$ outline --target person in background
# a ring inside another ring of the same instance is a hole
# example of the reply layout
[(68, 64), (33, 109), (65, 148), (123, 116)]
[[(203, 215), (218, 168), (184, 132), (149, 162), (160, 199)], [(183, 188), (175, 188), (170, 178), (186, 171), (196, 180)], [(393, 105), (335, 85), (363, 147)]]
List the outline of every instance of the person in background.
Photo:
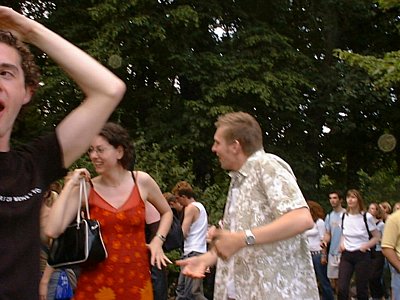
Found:
[(184, 215), (184, 207), (178, 202), (176, 198), (173, 194), (169, 192), (164, 192), (163, 195), (169, 204), (175, 217), (177, 217), (181, 224), (182, 224)]
[(393, 213), (398, 210), (400, 209), (400, 202), (396, 202), (393, 207)]
[(371, 274), (369, 281), (369, 285), (370, 293), (372, 300), (381, 300), (385, 295), (385, 290), (383, 278), (383, 274), (385, 262), (385, 258), (382, 252), (381, 245), (381, 239), (383, 234), (384, 228), (384, 223), (382, 220), (383, 212), (381, 208), (378, 204), (373, 202), (369, 205), (368, 212), (373, 216), (377, 229), (379, 233), (379, 240), (375, 248), (375, 252), (372, 257)]
[(320, 204), (314, 201), (309, 200), (307, 203), (309, 207), (311, 215), (314, 221), (314, 227), (304, 232), (307, 237), (309, 246), (309, 248), (311, 253), (313, 264), (317, 279), (320, 285), (322, 297), (323, 300), (334, 300), (334, 295), (333, 290), (329, 280), (327, 276), (327, 259), (326, 254), (321, 246), (325, 233), (325, 226), (324, 221), (325, 215), (323, 209)]
[(346, 213), (342, 217), (342, 228), (341, 249), (342, 253), (339, 268), (339, 274), (338, 283), (339, 285), (338, 300), (349, 300), (350, 281), (354, 273), (355, 275), (357, 295), (357, 299), (364, 300), (368, 300), (368, 282), (371, 272), (371, 250), (376, 244), (380, 238), (373, 216), (364, 210), (364, 203), (360, 192), (355, 189), (349, 189), (346, 195), (347, 209)]
[[(0, 6), (0, 160), (0, 299), (26, 299), (35, 300), (39, 298), (40, 264), (40, 226), (39, 217), (42, 204), (43, 194), (51, 183), (65, 175), (68, 167), (86, 151), (93, 137), (97, 134), (121, 100), (125, 92), (125, 83), (91, 57), (75, 46), (41, 24), (20, 14), (8, 7)], [(84, 99), (81, 104), (65, 117), (51, 132), (36, 139), (27, 145), (12, 149), (11, 136), (15, 121), (22, 107), (28, 104), (39, 86), (40, 78), (39, 69), (35, 63), (33, 55), (25, 43), (29, 43), (41, 50), (67, 73), (80, 89)]]
[[(207, 241), (206, 241), (208, 226), (208, 218), (207, 213), (203, 205), (199, 202), (195, 200), (195, 195), (191, 186), (183, 186), (178, 183), (173, 190), (177, 201), (185, 208), (184, 217), (182, 224), (182, 229), (185, 240), (182, 259), (199, 256), (207, 251)], [(183, 274), (181, 269), (176, 290), (176, 300), (207, 300), (204, 295), (203, 282), (203, 278), (192, 278)]]
[(380, 203), (379, 204), (379, 205), (383, 211), (382, 220), (384, 222), (386, 222), (387, 218), (389, 217), (392, 212), (392, 208), (389, 202), (385, 201), (384, 201)]
[[(165, 269), (163, 266), (160, 270), (157, 266), (153, 265), (151, 267), (151, 275), (153, 290), (153, 295), (155, 300), (167, 300), (168, 296), (168, 283), (167, 274)], [(161, 217), (157, 209), (148, 201), (146, 201), (145, 204), (146, 218), (145, 216), (146, 222), (145, 230), (146, 236), (146, 243), (150, 243), (151, 241), (156, 235), (158, 231)]]
[(384, 255), (389, 263), (391, 274), (391, 278), (392, 300), (400, 300), (400, 210), (396, 210), (387, 220), (383, 234), (381, 243), (382, 251)]
[(41, 272), (42, 276), (40, 281), (39, 290), (39, 294), (40, 300), (47, 300), (60, 299), (67, 300), (72, 298), (74, 289), (76, 288), (78, 268), (61, 268), (55, 269), (50, 266), (47, 263), (49, 248), (51, 244), (51, 240), (48, 236), (44, 234), (44, 229), (47, 225), (48, 217), (52, 206), (62, 189), (61, 183), (54, 181), (44, 195), (44, 197), (40, 215), (41, 239), (42, 246), (40, 259), (41, 261)]
[[(170, 261), (165, 255), (162, 248), (163, 243), (166, 239), (172, 220), (172, 212), (155, 181), (149, 174), (139, 171), (132, 171), (135, 159), (134, 145), (126, 129), (117, 124), (108, 122), (92, 141), (88, 153), (92, 163), (98, 176), (90, 180), (89, 193), (90, 218), (96, 219), (100, 222), (104, 243), (108, 253), (108, 258), (91, 268), (81, 268), (74, 299), (78, 300), (95, 299), (110, 299), (123, 300), (127, 299), (144, 300), (153, 300), (153, 294), (151, 281), (150, 264), (155, 265), (160, 269)], [(85, 169), (76, 169), (65, 185), (51, 211), (46, 232), (48, 236), (55, 238), (60, 235), (75, 217), (79, 204), (79, 182), (81, 178), (89, 179), (91, 174)], [(160, 222), (157, 232), (148, 245), (145, 240), (145, 204), (148, 200), (160, 213)]]
[(340, 256), (341, 256), (340, 245), (342, 231), (341, 224), (342, 216), (346, 210), (342, 207), (343, 197), (341, 192), (337, 190), (331, 191), (328, 195), (330, 204), (333, 210), (326, 216), (325, 221), (325, 233), (322, 245), (324, 251), (328, 252), (327, 258), (328, 258), (327, 272), (327, 276), (330, 280), (332, 286), (336, 295), (338, 292), (338, 283)]
[(296, 181), (293, 171), (287, 163), (275, 155), (266, 153), (263, 148), (263, 135), (260, 125), (252, 115), (242, 112), (235, 112), (220, 116), (217, 121), (212, 150), (217, 155), (222, 168), (230, 172), (231, 181), (223, 219), (223, 229), (216, 229), (209, 233), (213, 245), (206, 254), (199, 256), (177, 261), (185, 275), (202, 279), (209, 267), (217, 264), (215, 280), (214, 299), (245, 299), (249, 300), (272, 299), (291, 299), (314, 300), (319, 298), (318, 288), (306, 237), (303, 232), (312, 228), (314, 224), (306, 202)]

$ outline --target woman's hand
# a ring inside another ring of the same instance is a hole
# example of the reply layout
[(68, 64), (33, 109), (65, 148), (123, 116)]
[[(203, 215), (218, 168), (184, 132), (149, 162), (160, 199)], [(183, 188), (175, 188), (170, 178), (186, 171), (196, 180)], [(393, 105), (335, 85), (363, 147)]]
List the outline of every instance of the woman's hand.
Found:
[(71, 172), (69, 172), (65, 178), (65, 183), (67, 183), (68, 182), (74, 186), (78, 186), (81, 178), (85, 178), (85, 181), (89, 181), (91, 176), (88, 170), (84, 168), (78, 168)]
[(165, 254), (162, 248), (163, 242), (158, 236), (155, 236), (150, 243), (151, 244), (146, 244), (147, 248), (149, 249), (151, 254), (150, 261), (151, 265), (155, 265), (161, 270), (163, 265), (165, 268), (169, 262), (171, 265), (172, 263), (169, 259)]
[(327, 255), (325, 254), (321, 254), (321, 260), (320, 260), (322, 265), (327, 265), (327, 261), (328, 263), (327, 259)]

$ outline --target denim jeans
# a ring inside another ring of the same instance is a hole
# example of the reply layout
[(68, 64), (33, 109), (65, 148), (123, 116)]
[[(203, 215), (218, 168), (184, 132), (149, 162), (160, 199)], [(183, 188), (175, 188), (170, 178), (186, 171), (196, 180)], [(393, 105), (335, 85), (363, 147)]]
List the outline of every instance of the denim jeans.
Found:
[(371, 271), (371, 256), (369, 252), (354, 251), (352, 252), (348, 251), (344, 251), (342, 254), (340, 263), (339, 268), (339, 274), (338, 285), (339, 289), (338, 294), (338, 300), (349, 300), (349, 292), (350, 284), (353, 273), (355, 273), (356, 281), (357, 299), (362, 300), (368, 300), (368, 283)]
[(392, 296), (394, 300), (399, 300), (400, 298), (400, 273), (394, 268), (389, 264), (390, 269), (391, 273), (391, 280)]
[[(208, 300), (204, 295), (203, 288), (203, 279), (197, 279), (193, 278), (183, 275), (181, 270), (179, 275), (178, 282), (176, 290), (176, 300)], [(195, 252), (191, 252), (187, 255), (185, 255), (181, 258), (183, 259), (195, 256), (201, 255), (202, 253)]]
[(322, 294), (322, 300), (333, 300), (334, 298), (333, 290), (331, 286), (330, 282), (327, 276), (327, 265), (325, 265), (321, 264), (321, 253), (319, 252), (317, 253), (312, 253), (312, 260), (317, 279), (320, 285), (321, 290)]

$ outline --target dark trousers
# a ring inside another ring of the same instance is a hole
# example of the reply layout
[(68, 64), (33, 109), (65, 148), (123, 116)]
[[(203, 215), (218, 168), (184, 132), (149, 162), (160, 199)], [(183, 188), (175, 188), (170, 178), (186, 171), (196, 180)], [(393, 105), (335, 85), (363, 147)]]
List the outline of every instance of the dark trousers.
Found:
[(340, 263), (339, 267), (338, 290), (338, 300), (349, 300), (349, 293), (351, 278), (355, 272), (356, 280), (357, 299), (362, 300), (368, 300), (368, 284), (371, 271), (371, 257), (369, 252), (353, 251), (354, 252), (344, 251), (342, 254)]
[(371, 297), (376, 298), (382, 298), (385, 294), (385, 292), (383, 280), (383, 273), (385, 261), (385, 258), (381, 251), (376, 251), (371, 263), (371, 275), (369, 281), (369, 285), (371, 296)]
[(155, 266), (151, 266), (151, 276), (153, 288), (153, 292), (154, 300), (167, 300), (168, 296), (168, 285), (166, 272), (164, 269), (160, 270), (155, 264)]

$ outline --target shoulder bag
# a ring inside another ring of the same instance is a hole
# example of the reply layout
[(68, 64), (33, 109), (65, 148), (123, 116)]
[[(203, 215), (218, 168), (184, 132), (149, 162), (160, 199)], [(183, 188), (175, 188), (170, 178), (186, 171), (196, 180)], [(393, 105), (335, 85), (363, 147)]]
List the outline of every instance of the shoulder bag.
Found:
[[(92, 266), (106, 259), (108, 255), (102, 237), (100, 223), (94, 219), (90, 219), (88, 199), (85, 180), (82, 178), (80, 182), (79, 200), (79, 204), (77, 213), (76, 222), (68, 226), (66, 229), (58, 238), (54, 239), (51, 245), (48, 260), (48, 264), (55, 268), (59, 268), (77, 265), (84, 267)], [(85, 197), (86, 213), (86, 217), (81, 217), (81, 212), (82, 198)]]

